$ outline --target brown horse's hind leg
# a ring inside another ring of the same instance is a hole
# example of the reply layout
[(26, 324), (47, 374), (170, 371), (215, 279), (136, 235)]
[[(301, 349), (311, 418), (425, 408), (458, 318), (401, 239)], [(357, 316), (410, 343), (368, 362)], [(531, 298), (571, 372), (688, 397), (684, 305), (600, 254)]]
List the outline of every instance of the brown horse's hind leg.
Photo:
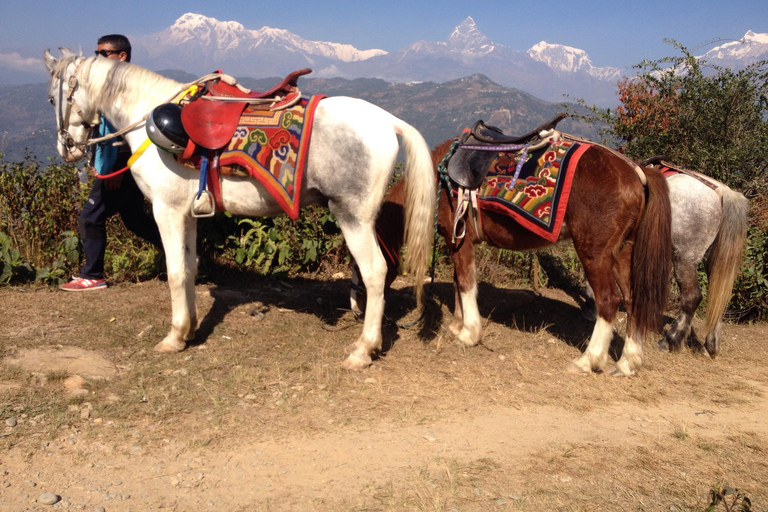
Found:
[(614, 267), (614, 276), (624, 299), (624, 303), (627, 314), (627, 324), (625, 341), (620, 358), (611, 372), (613, 376), (632, 376), (642, 367), (644, 359), (643, 348), (644, 341), (637, 331), (636, 322), (631, 315), (633, 308), (633, 299), (631, 285), (631, 273), (632, 243), (626, 243), (622, 248), (616, 260)]

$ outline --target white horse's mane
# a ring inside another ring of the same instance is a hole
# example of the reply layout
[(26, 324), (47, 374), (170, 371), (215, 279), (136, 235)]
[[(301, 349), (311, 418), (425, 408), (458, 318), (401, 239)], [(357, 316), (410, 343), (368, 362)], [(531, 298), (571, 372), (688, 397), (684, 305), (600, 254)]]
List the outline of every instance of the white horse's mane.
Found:
[(132, 113), (136, 114), (139, 109), (142, 115), (161, 101), (169, 101), (174, 93), (181, 92), (181, 84), (175, 81), (131, 63), (96, 57), (85, 58), (80, 55), (69, 55), (59, 60), (54, 75), (59, 76), (60, 71), (73, 63), (80, 65), (77, 71), (77, 77), (81, 85), (88, 88), (90, 98), (97, 109), (106, 111), (111, 106), (119, 106), (120, 114)]

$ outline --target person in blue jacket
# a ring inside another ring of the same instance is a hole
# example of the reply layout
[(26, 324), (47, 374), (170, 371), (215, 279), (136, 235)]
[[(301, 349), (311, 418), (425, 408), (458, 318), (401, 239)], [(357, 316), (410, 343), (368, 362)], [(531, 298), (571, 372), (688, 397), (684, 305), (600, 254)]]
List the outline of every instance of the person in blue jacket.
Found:
[[(85, 264), (80, 268), (79, 275), (67, 283), (61, 285), (60, 289), (67, 291), (85, 291), (106, 289), (107, 285), (104, 274), (104, 261), (107, 242), (106, 231), (106, 222), (112, 215), (119, 213), (124, 224), (129, 230), (162, 249), (162, 243), (157, 225), (152, 215), (146, 211), (144, 197), (129, 171), (104, 179), (96, 179), (78, 220), (78, 231), (82, 241), (85, 258)], [(97, 144), (94, 152), (93, 165), (98, 174), (106, 175), (126, 167), (131, 152), (129, 147), (121, 137)], [(114, 60), (130, 62), (131, 54), (131, 46), (129, 41), (124, 35), (114, 34), (104, 36), (98, 39), (96, 55)], [(102, 115), (98, 130), (97, 136), (102, 137), (116, 131)]]

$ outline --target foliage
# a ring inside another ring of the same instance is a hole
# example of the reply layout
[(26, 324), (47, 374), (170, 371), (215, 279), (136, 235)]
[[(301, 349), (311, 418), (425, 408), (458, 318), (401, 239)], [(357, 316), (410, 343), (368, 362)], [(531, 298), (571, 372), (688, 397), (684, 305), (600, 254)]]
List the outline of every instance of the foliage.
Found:
[[(620, 81), (617, 90), (620, 105), (614, 109), (603, 110), (594, 106), (588, 107), (590, 114), (576, 117), (602, 126), (601, 135), (605, 143), (618, 147), (633, 159), (640, 160), (656, 155), (664, 155), (675, 164), (707, 174), (742, 192), (751, 202), (749, 234), (741, 276), (736, 283), (730, 307), (734, 312), (728, 316), (737, 319), (768, 318), (768, 249), (765, 232), (768, 222), (768, 207), (763, 199), (768, 191), (768, 61), (761, 61), (739, 71), (712, 66), (692, 55), (685, 47), (674, 41), (669, 41), (681, 55), (653, 61), (644, 61), (636, 66), (638, 76)], [(700, 272), (702, 284), (706, 284), (706, 275)]]
[(32, 266), (27, 262), (22, 260), (19, 250), (12, 246), (10, 237), (0, 230), (0, 284), (7, 284), (24, 276), (30, 275), (34, 273)]
[(718, 505), (722, 505), (722, 509), (728, 512), (749, 512), (753, 511), (750, 498), (744, 493), (738, 489), (723, 485), (718, 485), (710, 490), (710, 503), (704, 512), (715, 512), (716, 509), (719, 510)]
[(334, 217), (326, 209), (319, 207), (311, 207), (304, 210), (295, 222), (284, 216), (258, 219), (252, 218), (244, 218), (237, 221), (237, 228), (234, 233), (228, 236), (222, 248), (232, 252), (236, 264), (254, 268), (263, 273), (318, 269), (322, 257), (336, 253), (337, 264), (342, 257), (343, 240), (339, 226)]
[(740, 274), (734, 286), (734, 291), (731, 306), (734, 312), (729, 315), (737, 319), (750, 318), (755, 318), (768, 321), (768, 235), (764, 229), (749, 228), (744, 258)]
[(588, 106), (590, 114), (576, 117), (587, 121), (604, 123), (602, 134), (604, 141), (620, 146), (627, 155), (638, 161), (654, 155), (665, 155), (676, 164), (703, 172), (741, 191), (749, 198), (768, 191), (765, 176), (768, 169), (768, 62), (761, 61), (739, 71), (710, 65), (694, 56), (685, 47), (674, 41), (669, 41), (682, 55), (651, 61), (644, 61), (634, 67), (639, 70), (637, 77), (625, 79), (618, 84), (619, 106), (611, 111)]

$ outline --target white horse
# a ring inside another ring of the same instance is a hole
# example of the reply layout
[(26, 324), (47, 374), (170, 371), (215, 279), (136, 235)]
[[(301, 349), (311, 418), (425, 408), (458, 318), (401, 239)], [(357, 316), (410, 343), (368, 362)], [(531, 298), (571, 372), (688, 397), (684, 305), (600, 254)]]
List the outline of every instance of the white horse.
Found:
[[(343, 366), (350, 369), (363, 368), (371, 364), (371, 355), (382, 347), (381, 328), (384, 305), (384, 284), (387, 266), (375, 236), (374, 225), (396, 162), (399, 147), (397, 135), (401, 137), (406, 160), (405, 176), (408, 184), (408, 255), (404, 265), (414, 276), (419, 299), (431, 243), (436, 193), (430, 151), (424, 139), (416, 129), (375, 105), (351, 97), (334, 97), (321, 100), (316, 111), (307, 164), (301, 190), (301, 205), (326, 204), (338, 221), (350, 251), (360, 268), (369, 295), (362, 335), (349, 346)], [(185, 90), (184, 85), (129, 63), (97, 57), (85, 58), (61, 47), (62, 55), (57, 61), (46, 49), (43, 59), (50, 73), (49, 98), (57, 112), (58, 152), (66, 161), (80, 160), (95, 120), (101, 112), (118, 131), (136, 125), (123, 136), (134, 152), (148, 139), (141, 120), (155, 107)], [(131, 171), (140, 189), (151, 202), (164, 246), (172, 305), (171, 331), (154, 349), (161, 352), (180, 352), (194, 336), (198, 323), (194, 286), (196, 267), (196, 220), (190, 213), (191, 200), (197, 191), (199, 172), (179, 164), (172, 155), (151, 145), (132, 166)], [(224, 177), (221, 186), (224, 208), (233, 214), (247, 216), (272, 216), (282, 213), (282, 209), (261, 184), (250, 178)]]

